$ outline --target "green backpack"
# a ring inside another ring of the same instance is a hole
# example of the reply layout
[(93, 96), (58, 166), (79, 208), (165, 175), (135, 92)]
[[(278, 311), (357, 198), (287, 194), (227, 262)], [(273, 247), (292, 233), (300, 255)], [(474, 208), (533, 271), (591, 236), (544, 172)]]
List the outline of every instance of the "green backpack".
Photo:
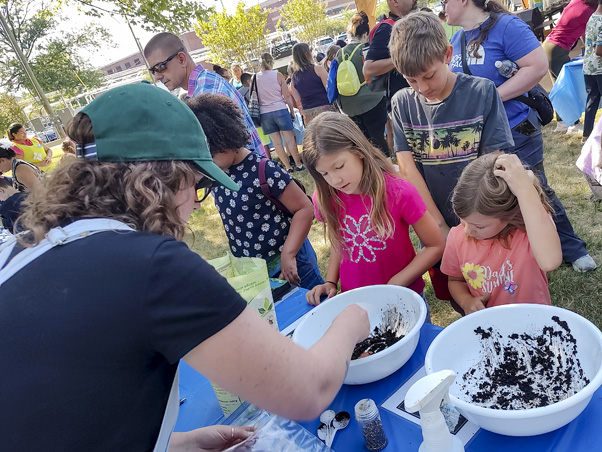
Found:
[(364, 80), (361, 84), (360, 82), (356, 68), (351, 60), (356, 51), (362, 47), (362, 44), (358, 44), (350, 55), (345, 54), (344, 49), (342, 52), (343, 61), (339, 64), (337, 72), (337, 88), (339, 95), (346, 96), (352, 96), (358, 93), (361, 87), (367, 83)]

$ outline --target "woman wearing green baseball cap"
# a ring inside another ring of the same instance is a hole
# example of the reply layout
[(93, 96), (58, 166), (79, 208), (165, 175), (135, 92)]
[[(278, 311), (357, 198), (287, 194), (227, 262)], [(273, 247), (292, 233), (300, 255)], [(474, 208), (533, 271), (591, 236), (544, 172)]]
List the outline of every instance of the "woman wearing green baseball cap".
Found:
[[(239, 187), (213, 164), (202, 129), (189, 108), (172, 95), (148, 84), (118, 87), (100, 96), (75, 117), (68, 134), (77, 144), (78, 158), (64, 162), (31, 191), (21, 222), (30, 232), (0, 248), (0, 368), (0, 386), (6, 389), (0, 402), (2, 412), (8, 413), (0, 428), (5, 450), (165, 451), (177, 416), (177, 369), (180, 358), (218, 385), (271, 412), (295, 419), (314, 418), (332, 401), (342, 383), (354, 345), (370, 333), (366, 312), (354, 305), (337, 317), (324, 337), (309, 350), (302, 349), (262, 320), (213, 268), (181, 242), (189, 215), (199, 206), (195, 186), (209, 178), (234, 190)], [(239, 427), (216, 426), (171, 436), (170, 450), (221, 450), (249, 435), (247, 430)], [(52, 267), (70, 270), (52, 275)]]

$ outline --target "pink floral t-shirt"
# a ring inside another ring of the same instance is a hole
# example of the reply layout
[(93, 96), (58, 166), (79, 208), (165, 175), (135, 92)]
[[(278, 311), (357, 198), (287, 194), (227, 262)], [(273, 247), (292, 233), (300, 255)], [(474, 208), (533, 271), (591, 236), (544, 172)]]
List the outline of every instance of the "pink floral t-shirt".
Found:
[[(340, 277), (342, 292), (356, 288), (379, 284), (387, 284), (390, 278), (406, 267), (416, 254), (409, 235), (409, 227), (420, 219), (426, 211), (426, 206), (415, 188), (408, 182), (385, 173), (387, 209), (394, 222), (395, 230), (393, 236), (385, 240), (379, 237), (373, 229), (370, 218), (371, 200), (368, 196), (339, 193), (344, 206), (340, 214), (341, 232), (345, 248), (341, 250)], [(408, 287), (419, 293), (424, 290), (424, 281), (421, 276)]]
[(526, 303), (551, 304), (547, 278), (545, 272), (539, 267), (531, 249), (526, 232), (518, 230), (513, 234), (510, 244), (510, 249), (504, 248), (498, 240), (475, 240), (467, 237), (462, 226), (453, 227), (448, 235), (440, 271), (450, 276), (464, 278), (471, 294), (476, 297), (487, 293), (491, 294), (487, 307), (516, 303)]

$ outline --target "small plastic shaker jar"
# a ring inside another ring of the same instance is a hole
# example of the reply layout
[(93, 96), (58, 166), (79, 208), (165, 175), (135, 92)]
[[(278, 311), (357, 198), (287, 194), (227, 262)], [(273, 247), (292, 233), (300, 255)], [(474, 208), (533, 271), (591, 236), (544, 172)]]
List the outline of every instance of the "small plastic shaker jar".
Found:
[(370, 451), (380, 451), (387, 445), (388, 441), (385, 433), (382, 424), (378, 408), (372, 399), (361, 399), (355, 406), (355, 416), (362, 429), (366, 448)]

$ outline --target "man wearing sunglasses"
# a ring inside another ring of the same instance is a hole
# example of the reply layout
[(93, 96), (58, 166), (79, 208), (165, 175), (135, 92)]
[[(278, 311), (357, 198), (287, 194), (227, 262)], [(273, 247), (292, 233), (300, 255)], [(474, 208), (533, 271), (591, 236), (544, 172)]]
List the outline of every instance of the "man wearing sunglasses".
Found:
[(248, 148), (261, 154), (265, 154), (264, 148), (250, 115), (246, 104), (243, 98), (233, 86), (216, 73), (207, 71), (202, 65), (196, 65), (179, 37), (173, 34), (164, 32), (156, 35), (145, 46), (144, 53), (150, 67), (150, 71), (156, 80), (162, 82), (171, 92), (179, 87), (186, 90), (189, 97), (195, 97), (201, 94), (217, 94), (224, 95), (232, 99), (242, 110), (246, 126), (251, 136)]

